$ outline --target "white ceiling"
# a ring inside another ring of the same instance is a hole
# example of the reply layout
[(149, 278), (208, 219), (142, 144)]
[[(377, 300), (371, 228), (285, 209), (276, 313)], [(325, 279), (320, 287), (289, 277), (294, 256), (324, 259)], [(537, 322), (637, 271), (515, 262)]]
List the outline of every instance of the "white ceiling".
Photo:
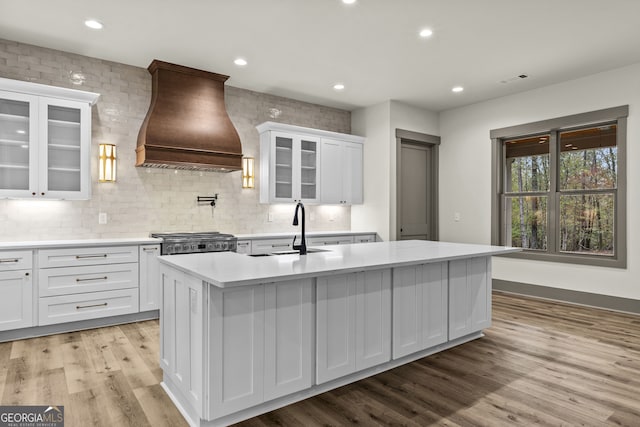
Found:
[[(335, 0), (0, 0), (0, 38), (23, 42), (142, 67), (156, 59), (229, 75), (229, 85), (350, 110), (379, 103), (390, 99), (438, 111), (572, 79), (640, 61), (640, 0), (360, 0), (349, 6)], [(91, 30), (82, 25), (87, 18), (94, 18), (105, 24), (102, 31)], [(427, 26), (435, 31), (430, 39), (421, 39), (417, 33)], [(250, 63), (242, 69), (234, 65), (233, 60), (240, 55)], [(341, 93), (331, 89), (335, 82), (343, 82), (347, 87)], [(499, 82), (521, 74), (530, 76), (505, 84)], [(463, 85), (466, 90), (458, 95), (450, 92), (454, 85)]]

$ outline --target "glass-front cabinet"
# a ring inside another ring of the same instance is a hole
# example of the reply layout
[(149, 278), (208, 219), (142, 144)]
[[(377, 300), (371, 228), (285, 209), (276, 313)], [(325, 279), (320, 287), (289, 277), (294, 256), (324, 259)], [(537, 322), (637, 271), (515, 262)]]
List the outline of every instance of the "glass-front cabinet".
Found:
[(261, 151), (269, 155), (261, 155), (261, 173), (269, 171), (273, 172), (264, 174), (264, 181), (267, 185), (261, 184), (261, 203), (281, 203), (302, 201), (306, 203), (313, 203), (318, 202), (319, 192), (318, 186), (319, 178), (319, 149), (320, 139), (311, 137), (279, 132), (268, 132), (262, 136)]
[(5, 79), (0, 79), (0, 197), (15, 198), (90, 199), (90, 183), (91, 105), (97, 100), (98, 94)]

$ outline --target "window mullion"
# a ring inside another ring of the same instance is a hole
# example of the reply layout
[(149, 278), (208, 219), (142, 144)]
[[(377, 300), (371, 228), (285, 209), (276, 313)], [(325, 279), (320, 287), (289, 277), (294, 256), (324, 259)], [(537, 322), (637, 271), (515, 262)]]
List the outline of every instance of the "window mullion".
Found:
[(547, 242), (547, 249), (548, 253), (557, 253), (560, 244), (559, 227), (559, 186), (558, 182), (559, 170), (559, 159), (558, 132), (556, 131), (549, 134), (549, 157), (550, 181), (548, 202), (548, 219)]

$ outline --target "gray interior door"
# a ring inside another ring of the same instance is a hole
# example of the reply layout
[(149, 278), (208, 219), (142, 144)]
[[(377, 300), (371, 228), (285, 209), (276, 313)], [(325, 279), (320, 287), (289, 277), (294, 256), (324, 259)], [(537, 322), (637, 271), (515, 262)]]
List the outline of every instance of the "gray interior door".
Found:
[(400, 181), (399, 196), (399, 219), (400, 223), (398, 240), (418, 239), (423, 240), (430, 240), (430, 211), (429, 204), (431, 189), (429, 165), (431, 164), (431, 147), (402, 142), (400, 152), (400, 166), (399, 177)]

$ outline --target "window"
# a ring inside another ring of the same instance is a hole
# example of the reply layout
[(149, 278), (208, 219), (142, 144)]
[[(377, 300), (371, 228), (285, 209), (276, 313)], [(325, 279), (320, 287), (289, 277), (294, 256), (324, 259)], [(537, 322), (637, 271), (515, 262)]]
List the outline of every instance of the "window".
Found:
[(628, 106), (614, 108), (511, 127), (491, 131), (493, 150), (492, 244), (522, 247), (524, 251), (512, 257), (626, 268), (626, 121)]

